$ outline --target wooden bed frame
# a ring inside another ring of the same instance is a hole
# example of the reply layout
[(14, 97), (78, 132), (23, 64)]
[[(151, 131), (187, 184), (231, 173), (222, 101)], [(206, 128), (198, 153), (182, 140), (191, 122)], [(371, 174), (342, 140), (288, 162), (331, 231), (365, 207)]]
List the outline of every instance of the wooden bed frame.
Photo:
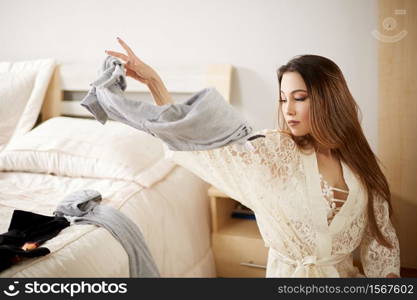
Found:
[[(72, 100), (64, 99), (66, 94), (71, 93), (76, 93), (86, 95), (90, 87), (90, 83), (97, 79), (97, 67), (89, 65), (66, 65), (58, 64), (55, 69), (49, 84), (41, 110), (37, 125), (51, 118), (62, 115), (74, 117), (93, 117), (90, 113), (79, 104), (80, 99)], [(222, 94), (226, 101), (230, 102), (230, 95), (233, 66), (226, 64), (219, 65), (211, 65), (200, 67), (162, 68), (156, 68), (158, 73), (164, 81), (169, 92), (173, 94), (193, 94), (206, 87), (213, 86)], [(141, 93), (148, 94), (150, 90), (143, 84), (127, 76), (127, 87), (126, 92)]]

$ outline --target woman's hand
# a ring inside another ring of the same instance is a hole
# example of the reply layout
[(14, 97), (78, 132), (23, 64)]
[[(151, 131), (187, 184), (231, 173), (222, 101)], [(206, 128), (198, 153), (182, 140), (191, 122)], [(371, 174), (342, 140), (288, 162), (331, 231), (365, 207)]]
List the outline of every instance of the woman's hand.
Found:
[(135, 79), (147, 85), (149, 85), (152, 80), (159, 78), (157, 72), (138, 58), (127, 44), (121, 39), (117, 37), (117, 39), (120, 44), (126, 51), (127, 55), (122, 53), (106, 50), (105, 53), (112, 56), (119, 58), (124, 62), (124, 66), (126, 70), (126, 75)]
[(135, 79), (147, 85), (151, 92), (155, 102), (158, 105), (163, 105), (173, 103), (172, 99), (161, 79), (155, 70), (145, 63), (139, 59), (125, 42), (121, 38), (116, 38), (121, 45), (126, 51), (128, 55), (113, 51), (104, 51), (109, 55), (119, 58), (125, 62), (124, 66), (126, 70), (126, 75)]

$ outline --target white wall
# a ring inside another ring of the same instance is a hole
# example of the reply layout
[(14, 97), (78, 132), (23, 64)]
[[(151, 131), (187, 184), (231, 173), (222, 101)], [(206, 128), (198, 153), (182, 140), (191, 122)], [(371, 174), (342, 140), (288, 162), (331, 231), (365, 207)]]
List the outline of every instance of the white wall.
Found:
[(137, 55), (150, 65), (155, 64), (185, 65), (215, 63), (231, 63), (236, 69), (232, 92), (232, 104), (243, 113), (256, 129), (276, 127), (276, 108), (277, 90), (276, 69), (294, 56), (300, 54), (319, 54), (333, 59), (343, 71), (353, 94), (364, 113), (362, 125), (374, 152), (377, 144), (377, 43), (370, 32), (377, 27), (377, 5), (375, 0), (298, 0), (294, 1), (274, 0), (245, 1), (241, 0), (208, 0), (204, 1), (188, 0), (154, 0), (150, 1), (134, 0), (54, 0), (12, 0), (0, 0), (0, 61), (10, 61), (54, 57), (61, 63), (100, 62), (105, 56), (104, 49), (122, 50), (114, 38), (119, 35), (133, 48)]

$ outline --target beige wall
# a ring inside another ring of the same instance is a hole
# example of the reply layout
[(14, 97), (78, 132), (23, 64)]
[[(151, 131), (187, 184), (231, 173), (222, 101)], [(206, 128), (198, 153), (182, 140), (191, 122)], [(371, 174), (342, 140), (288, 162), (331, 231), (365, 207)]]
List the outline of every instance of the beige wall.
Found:
[[(417, 0), (379, 0), (379, 32), (391, 37), (406, 30), (407, 34), (396, 42), (388, 42), (383, 36), (379, 42), (379, 109), (378, 156), (386, 167), (384, 171), (390, 184), (392, 196), (392, 200), (395, 216), (394, 221), (399, 234), (402, 266), (417, 268), (417, 158), (417, 137), (416, 133), (417, 123)], [(405, 14), (395, 13), (399, 9), (405, 9)]]
[(140, 57), (151, 65), (164, 65), (184, 66), (202, 64), (226, 63), (234, 66), (231, 96), (231, 103), (241, 112), (256, 129), (276, 127), (277, 82), (275, 69), (297, 54), (319, 54), (333, 59), (342, 69), (352, 93), (363, 111), (363, 128), (372, 148), (376, 151), (377, 139), (377, 42), (370, 32), (377, 27), (377, 0), (260, 0), (256, 1), (240, 0), (209, 0), (205, 1), (187, 0), (125, 0), (121, 1), (107, 0), (19, 0), (7, 1), (0, 1), (0, 61), (19, 60), (53, 57), (63, 64), (77, 64), (88, 63), (99, 66), (105, 57), (104, 49), (122, 50), (114, 38), (118, 35), (125, 39)]

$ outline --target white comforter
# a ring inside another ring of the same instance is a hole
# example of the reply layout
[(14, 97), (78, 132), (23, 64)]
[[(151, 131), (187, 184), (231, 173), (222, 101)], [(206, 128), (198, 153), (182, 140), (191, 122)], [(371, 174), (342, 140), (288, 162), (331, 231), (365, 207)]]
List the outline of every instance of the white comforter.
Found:
[[(47, 125), (41, 125), (28, 135), (0, 154), (0, 232), (6, 232), (14, 209), (20, 209), (51, 216), (56, 205), (65, 195), (80, 189), (94, 189), (102, 193), (103, 203), (117, 208), (136, 223), (142, 231), (148, 246), (160, 271), (162, 277), (215, 277), (215, 269), (210, 240), (210, 220), (207, 193), (208, 184), (182, 167), (164, 167), (164, 160), (159, 160), (159, 166), (153, 169), (149, 166), (139, 174), (134, 174), (132, 170), (127, 171), (126, 166), (121, 165), (118, 175), (131, 172), (132, 178), (108, 178), (108, 174), (102, 178), (99, 174), (71, 174), (72, 168), (63, 169), (69, 157), (72, 164), (82, 159), (70, 152), (75, 150), (68, 146), (77, 144), (62, 132), (69, 126), (75, 127), (81, 124), (93, 141), (96, 134), (102, 139), (107, 139), (98, 133), (102, 129), (90, 120), (78, 120), (61, 117)], [(46, 256), (25, 260), (0, 273), (0, 277), (129, 277), (128, 257), (121, 245), (111, 234), (104, 229), (93, 225), (72, 225), (62, 230), (59, 234), (42, 245), (50, 249), (51, 253)], [(91, 160), (91, 154), (98, 151), (91, 148), (90, 158), (82, 160), (86, 165), (80, 166), (79, 172), (100, 170), (100, 160)], [(104, 130), (120, 131), (118, 139), (123, 144), (123, 137), (120, 133), (130, 129), (114, 124)], [(34, 142), (39, 136), (50, 137), (52, 144), (42, 143), (42, 149)], [(136, 138), (131, 132), (126, 136), (130, 142)], [(123, 156), (113, 160), (127, 158), (130, 154), (121, 152)], [(158, 170), (165, 170), (163, 176), (158, 177)], [(116, 165), (108, 157), (106, 164)], [(145, 138), (139, 132), (139, 139)], [(79, 144), (82, 148), (82, 142), (78, 139)]]

